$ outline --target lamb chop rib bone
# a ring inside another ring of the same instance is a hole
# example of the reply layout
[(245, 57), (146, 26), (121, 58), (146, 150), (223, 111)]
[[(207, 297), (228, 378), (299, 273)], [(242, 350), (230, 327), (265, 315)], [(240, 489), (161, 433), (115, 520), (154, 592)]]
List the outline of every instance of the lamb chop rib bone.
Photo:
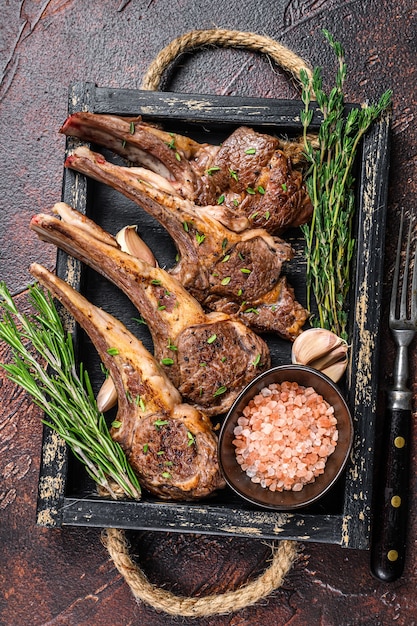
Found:
[(129, 168), (111, 164), (101, 155), (81, 145), (66, 159), (66, 166), (111, 186), (135, 202), (162, 224), (172, 237), (180, 253), (180, 261), (170, 271), (194, 297), (206, 307), (212, 310), (225, 310), (238, 316), (255, 330), (262, 332), (266, 330), (276, 332), (286, 339), (295, 340), (308, 316), (307, 312), (294, 298), (294, 293), (280, 273), (283, 263), (293, 258), (293, 250), (289, 244), (261, 229), (242, 229), (245, 218), (230, 217), (230, 212), (221, 207), (201, 207), (168, 191), (165, 179), (143, 168)]
[(217, 439), (210, 420), (206, 415), (190, 405), (183, 404), (180, 395), (152, 356), (135, 336), (127, 330), (119, 320), (92, 304), (71, 287), (39, 264), (32, 264), (30, 269), (33, 276), (59, 300), (91, 338), (104, 364), (109, 370), (117, 388), (119, 400), (116, 423), (121, 425), (111, 427), (111, 435), (122, 447), (142, 486), (158, 497), (181, 500), (201, 498), (224, 486), (217, 460)]
[[(155, 357), (163, 366), (165, 371), (174, 385), (188, 402), (212, 415), (225, 413), (239, 393), (256, 375), (269, 367), (270, 363), (269, 349), (263, 340), (241, 322), (221, 312), (205, 313), (200, 305), (181, 285), (176, 278), (161, 268), (155, 267), (120, 250), (117, 245), (106, 243), (97, 233), (98, 226), (82, 215), (82, 226), (77, 226), (77, 211), (62, 203), (58, 203), (54, 209), (63, 219), (41, 213), (31, 219), (31, 227), (42, 240), (52, 243), (93, 268), (111, 281), (125, 293), (140, 312), (147, 323), (152, 336)], [(71, 223), (66, 222), (69, 213)]]
[(179, 134), (166, 132), (138, 118), (124, 118), (87, 112), (78, 112), (69, 116), (59, 132), (101, 145), (126, 158), (133, 164), (145, 166), (167, 179), (179, 195), (202, 206), (216, 204), (221, 196), (225, 206), (230, 207), (234, 214), (244, 216), (249, 219), (252, 227), (263, 227), (273, 234), (309, 221), (312, 214), (312, 206), (303, 181), (302, 173), (293, 167), (295, 160), (300, 161), (300, 146), (290, 141), (282, 141), (272, 135), (257, 132), (253, 129), (243, 126), (237, 128), (219, 145), (198, 142)]

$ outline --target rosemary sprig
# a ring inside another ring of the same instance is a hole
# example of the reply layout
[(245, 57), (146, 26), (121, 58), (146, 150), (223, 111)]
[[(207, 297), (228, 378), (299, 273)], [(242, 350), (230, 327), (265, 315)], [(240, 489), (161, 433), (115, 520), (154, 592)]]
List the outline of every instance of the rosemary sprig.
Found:
[[(350, 285), (350, 270), (355, 244), (353, 233), (353, 219), (355, 208), (353, 167), (359, 144), (370, 126), (391, 103), (391, 90), (385, 91), (377, 104), (352, 109), (346, 113), (343, 88), (346, 75), (346, 66), (343, 49), (340, 43), (336, 42), (328, 31), (324, 30), (324, 35), (336, 55), (338, 63), (334, 86), (327, 94), (323, 87), (321, 67), (315, 67), (311, 80), (305, 71), (301, 71), (303, 110), (301, 114), (303, 129), (305, 155), (309, 166), (306, 176), (306, 184), (313, 206), (312, 221), (301, 228), (306, 242), (307, 276), (307, 307), (310, 311), (313, 294), (318, 308), (318, 317), (312, 320), (313, 325), (329, 329), (347, 340), (347, 315), (345, 307)], [(308, 130), (314, 112), (310, 107), (313, 93), (316, 99), (317, 105), (323, 116), (318, 135), (318, 148), (314, 147), (308, 137)]]
[(10, 346), (13, 359), (12, 363), (0, 363), (9, 379), (27, 391), (38, 406), (42, 408), (47, 418), (42, 421), (57, 432), (68, 445), (74, 454), (84, 465), (89, 475), (114, 498), (117, 498), (111, 486), (112, 482), (118, 484), (126, 495), (139, 500), (141, 493), (140, 485), (120, 445), (111, 438), (103, 414), (98, 411), (88, 374), (81, 363), (78, 374), (71, 334), (65, 332), (51, 296), (36, 285), (29, 287), (29, 299), (36, 313), (29, 316), (20, 313), (5, 283), (0, 282), (0, 309), (2, 313), (0, 324), (0, 338)]

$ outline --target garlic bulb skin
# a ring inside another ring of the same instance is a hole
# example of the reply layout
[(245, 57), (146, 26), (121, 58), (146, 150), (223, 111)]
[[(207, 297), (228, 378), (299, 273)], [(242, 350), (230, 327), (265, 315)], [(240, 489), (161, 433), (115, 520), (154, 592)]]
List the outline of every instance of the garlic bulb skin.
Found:
[(140, 237), (137, 233), (137, 229), (136, 225), (127, 225), (118, 232), (115, 237), (122, 251), (142, 260), (153, 266), (157, 266), (156, 260), (151, 250)]
[(310, 328), (299, 335), (294, 342), (292, 348), (292, 364), (307, 365), (324, 373), (335, 382), (338, 382), (343, 375), (346, 369), (348, 361), (348, 347), (347, 342), (334, 333), (328, 330), (320, 328)]
[(101, 387), (97, 395), (96, 399), (97, 407), (100, 412), (105, 412), (112, 408), (112, 407), (116, 405), (118, 397), (114, 384), (113, 379), (109, 376), (105, 381)]

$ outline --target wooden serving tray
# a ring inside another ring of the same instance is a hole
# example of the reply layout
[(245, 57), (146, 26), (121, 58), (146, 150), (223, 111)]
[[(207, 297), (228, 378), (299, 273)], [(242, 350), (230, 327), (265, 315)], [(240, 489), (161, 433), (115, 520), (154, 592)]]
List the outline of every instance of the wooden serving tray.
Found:
[[(375, 429), (378, 382), (379, 334), (389, 152), (388, 148), (390, 117), (387, 113), (367, 134), (358, 155), (357, 174), (356, 252), (352, 270), (352, 291), (349, 306), (350, 323), (351, 363), (342, 386), (353, 416), (355, 432), (352, 454), (343, 476), (326, 496), (313, 506), (291, 513), (277, 513), (250, 506), (227, 489), (210, 499), (194, 503), (163, 502), (144, 494), (141, 501), (113, 501), (98, 496), (94, 484), (57, 435), (45, 426), (38, 496), (37, 523), (46, 526), (69, 525), (233, 535), (257, 538), (289, 539), (338, 544), (344, 547), (365, 549), (369, 547)], [(73, 84), (69, 94), (69, 113), (82, 110), (131, 116), (142, 115), (145, 120), (160, 123), (165, 130), (189, 135), (200, 141), (220, 142), (238, 126), (248, 125), (260, 131), (291, 138), (301, 134), (300, 111), (304, 105), (298, 101), (197, 95), (120, 89), (100, 88), (91, 83)], [(91, 217), (104, 228), (114, 234), (126, 224), (137, 224), (140, 234), (152, 249), (161, 265), (172, 266), (176, 251), (170, 236), (146, 213), (119, 193), (70, 170), (64, 170), (63, 200)], [(115, 287), (103, 278), (62, 252), (58, 252), (57, 273), (85, 294), (89, 300), (116, 316), (152, 350), (152, 343), (146, 326), (140, 326), (131, 319), (139, 315), (128, 299)], [(285, 265), (285, 270), (300, 302), (305, 303), (305, 267), (302, 237), (297, 229), (286, 235), (296, 251), (295, 259)], [(90, 375), (96, 391), (104, 380), (98, 357), (88, 338), (67, 319), (67, 328), (74, 332), (79, 355)], [(288, 342), (268, 336), (273, 365), (289, 363), (291, 347)], [(66, 147), (66, 154), (80, 143), (69, 138)], [(311, 126), (317, 129), (322, 119), (317, 111)], [(106, 158), (118, 162), (115, 156), (105, 152)]]

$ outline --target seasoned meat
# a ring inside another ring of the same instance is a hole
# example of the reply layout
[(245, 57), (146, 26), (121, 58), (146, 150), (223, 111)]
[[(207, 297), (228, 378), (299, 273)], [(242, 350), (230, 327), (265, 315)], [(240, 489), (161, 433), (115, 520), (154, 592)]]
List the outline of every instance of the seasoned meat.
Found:
[(245, 126), (238, 128), (219, 146), (196, 142), (189, 138), (175, 133), (169, 133), (144, 122), (139, 118), (123, 118), (86, 112), (80, 112), (70, 115), (61, 128), (62, 133), (104, 146), (123, 156), (136, 165), (141, 165), (166, 178), (179, 195), (201, 206), (215, 205), (221, 203), (230, 208), (234, 214), (247, 217), (251, 227), (261, 227), (274, 234), (279, 234), (290, 227), (295, 227), (307, 222), (312, 214), (312, 206), (303, 181), (302, 173), (293, 167), (291, 157), (293, 150), (286, 149), (292, 142), (282, 141), (270, 135), (257, 132)]
[(208, 496), (218, 489), (224, 487), (217, 459), (217, 438), (208, 417), (197, 409), (181, 402), (181, 397), (157, 362), (138, 339), (128, 331), (120, 321), (92, 304), (66, 283), (40, 265), (32, 264), (30, 269), (33, 276), (55, 296), (73, 316), (90, 337), (115, 384), (119, 397), (117, 417), (111, 430), (112, 438), (119, 442), (125, 453), (142, 486), (158, 497), (165, 499), (184, 500), (200, 499)]
[[(278, 333), (286, 339), (295, 340), (309, 314), (297, 302), (293, 300), (293, 315), (288, 327), (283, 325), (280, 313), (282, 298), (278, 298), (273, 307), (269, 307), (265, 318), (262, 300), (269, 305), (279, 280), (282, 264), (292, 258), (293, 250), (288, 243), (267, 233), (264, 229), (247, 229), (248, 219), (235, 217), (230, 209), (216, 205), (200, 207), (166, 189), (166, 181), (153, 172), (151, 177), (142, 168), (128, 168), (114, 165), (105, 160), (103, 156), (84, 147), (80, 147), (66, 159), (66, 166), (85, 174), (116, 189), (135, 202), (162, 224), (171, 235), (180, 253), (180, 261), (170, 272), (205, 307), (215, 310), (221, 310), (217, 300), (234, 304), (235, 309), (253, 309), (256, 303), (259, 324), (270, 331)], [(250, 325), (249, 315), (241, 318)], [(284, 317), (288, 320), (288, 308), (286, 304)]]
[(82, 227), (77, 226), (77, 212), (62, 203), (58, 203), (54, 208), (64, 219), (42, 214), (32, 217), (31, 227), (41, 239), (56, 245), (87, 264), (110, 280), (123, 290), (140, 312), (147, 323), (152, 336), (155, 356), (176, 388), (189, 403), (211, 415), (222, 413), (228, 410), (240, 391), (258, 374), (270, 366), (269, 349), (264, 341), (240, 321), (220, 312), (205, 313), (199, 303), (182, 286), (176, 278), (161, 268), (155, 267), (120, 250), (118, 245), (110, 245), (103, 241), (104, 236), (97, 236), (98, 226), (93, 223), (88, 227), (91, 221), (81, 215)]

